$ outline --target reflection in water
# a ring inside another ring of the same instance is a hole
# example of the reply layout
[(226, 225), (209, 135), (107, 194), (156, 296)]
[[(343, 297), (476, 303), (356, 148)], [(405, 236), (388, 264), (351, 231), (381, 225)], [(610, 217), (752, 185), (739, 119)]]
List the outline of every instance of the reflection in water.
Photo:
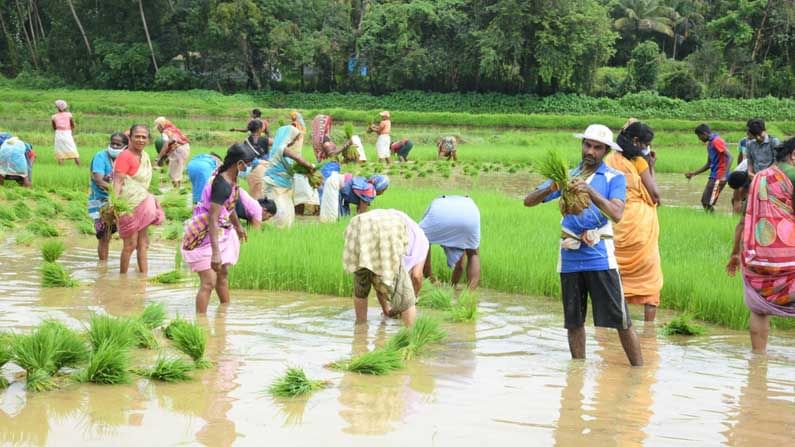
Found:
[[(601, 360), (597, 365), (583, 361), (572, 361), (568, 369), (565, 385), (561, 393), (560, 415), (555, 430), (555, 444), (561, 446), (582, 445), (584, 440), (590, 445), (609, 446), (642, 445), (646, 437), (645, 430), (651, 419), (653, 400), (652, 386), (656, 383), (655, 374), (659, 365), (660, 358), (653, 326), (649, 324), (640, 334), (641, 346), (646, 362), (643, 368), (628, 368), (621, 366), (625, 358), (616, 334), (612, 331), (597, 329), (596, 334)], [(588, 380), (590, 374), (594, 374), (592, 386)]]
[[(758, 447), (761, 439), (771, 445), (791, 445), (795, 437), (795, 398), (791, 393), (793, 386), (774, 376), (772, 380), (768, 377), (769, 361), (765, 356), (755, 355), (748, 361), (748, 374), (747, 383), (742, 387), (737, 410), (727, 422), (730, 426), (725, 434), (730, 445), (740, 447), (747, 446)], [(793, 375), (791, 363), (777, 367), (776, 374)]]

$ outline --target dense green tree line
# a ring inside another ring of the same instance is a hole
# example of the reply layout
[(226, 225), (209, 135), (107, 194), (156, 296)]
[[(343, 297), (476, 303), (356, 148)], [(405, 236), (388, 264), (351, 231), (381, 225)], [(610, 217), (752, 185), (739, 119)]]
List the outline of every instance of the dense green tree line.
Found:
[(678, 98), (788, 96), (795, 94), (795, 2), (788, 0), (295, 0), (289, 3), (272, 0), (0, 0), (0, 70), (6, 77), (41, 78), (77, 86), (130, 89), (213, 89), (225, 92), (247, 90), (353, 91), (379, 93), (401, 90), (464, 91), (547, 94), (564, 92), (620, 97), (628, 93), (650, 90)]

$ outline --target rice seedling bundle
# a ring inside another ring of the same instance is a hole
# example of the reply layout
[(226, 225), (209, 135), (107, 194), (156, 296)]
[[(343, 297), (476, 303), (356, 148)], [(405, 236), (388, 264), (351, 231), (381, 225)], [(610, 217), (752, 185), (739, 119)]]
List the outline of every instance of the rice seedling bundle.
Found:
[(152, 331), (144, 322), (139, 319), (131, 320), (132, 331), (135, 341), (137, 347), (145, 349), (154, 349), (160, 346)]
[(82, 363), (87, 359), (89, 352), (85, 338), (81, 336), (78, 332), (55, 320), (46, 320), (35, 330), (38, 332), (43, 332), (54, 339), (56, 344), (56, 351), (53, 360), (54, 369), (53, 373), (58, 371), (63, 367), (75, 367)]
[(420, 316), (415, 321), (409, 332), (409, 343), (406, 348), (405, 358), (413, 358), (423, 352), (429, 344), (436, 343), (444, 339), (447, 335), (440, 327), (439, 321), (429, 316)]
[(134, 325), (131, 319), (115, 317), (106, 315), (95, 314), (91, 316), (89, 327), (87, 332), (89, 341), (92, 347), (96, 351), (104, 344), (112, 345), (124, 350), (128, 349), (137, 344), (137, 339), (134, 332)]
[(384, 375), (394, 370), (404, 368), (403, 360), (404, 356), (402, 352), (394, 349), (380, 348), (354, 357), (349, 360), (335, 362), (328, 366), (332, 368), (361, 374), (376, 375)]
[(179, 207), (175, 207), (165, 208), (164, 211), (166, 218), (172, 221), (182, 222), (188, 219), (192, 216), (193, 210), (189, 206), (183, 205)]
[(173, 340), (174, 336), (174, 332), (178, 327), (187, 325), (191, 324), (178, 316), (170, 322), (165, 328), (163, 332), (165, 337), (168, 339)]
[(152, 367), (148, 369), (141, 369), (135, 370), (136, 373), (145, 377), (152, 379), (171, 383), (175, 382), (191, 380), (191, 376), (187, 373), (193, 369), (193, 365), (183, 359), (176, 357), (170, 357), (160, 356)]
[(172, 328), (171, 332), (173, 345), (179, 350), (192, 358), (196, 367), (201, 369), (211, 367), (212, 363), (204, 358), (207, 339), (206, 332), (202, 327), (195, 323), (188, 323), (184, 324), (180, 324)]
[(178, 270), (174, 270), (168, 272), (162, 273), (150, 279), (150, 282), (160, 284), (173, 284), (178, 282), (182, 280), (184, 276), (182, 272)]
[(109, 198), (107, 206), (112, 213), (115, 218), (114, 221), (117, 221), (120, 216), (131, 213), (133, 210), (129, 202), (125, 199), (116, 195), (115, 188), (110, 188), (108, 192), (109, 192)]
[(452, 287), (444, 285), (433, 285), (423, 290), (416, 304), (421, 307), (438, 310), (449, 310), (452, 305), (452, 300), (455, 291)]
[(343, 127), (345, 136), (348, 141), (352, 138), (354, 129), (353, 126), (352, 122), (347, 122)]
[(464, 290), (459, 296), (456, 304), (452, 306), (449, 317), (452, 322), (462, 322), (473, 321), (477, 318), (478, 300), (476, 295), (472, 292), (468, 290)]
[(45, 202), (40, 204), (36, 207), (36, 215), (47, 218), (52, 218), (56, 216), (58, 212), (52, 203)]
[(682, 315), (674, 318), (662, 328), (662, 333), (665, 335), (682, 335), (687, 336), (702, 335), (706, 333), (707, 329), (703, 326), (693, 322), (691, 317), (688, 315)]
[[(0, 371), (4, 365), (10, 361), (12, 357), (10, 349), (11, 345), (11, 336), (4, 333), (0, 333)], [(8, 386), (8, 382), (2, 374), (0, 374), (0, 389), (4, 389)]]
[(166, 230), (163, 237), (167, 240), (176, 240), (180, 238), (180, 234), (182, 230), (182, 226), (178, 224), (170, 225)]
[(309, 184), (312, 188), (317, 188), (323, 183), (324, 179), (321, 170), (327, 162), (324, 162), (319, 165), (317, 165), (315, 170), (311, 172), (305, 167), (296, 163), (291, 166), (290, 170), (292, 175), (297, 174), (301, 174), (306, 176), (308, 180)]
[(327, 382), (320, 380), (312, 380), (307, 377), (303, 369), (292, 367), (287, 369), (284, 375), (280, 377), (270, 386), (268, 390), (271, 395), (275, 397), (289, 398), (304, 395), (323, 388), (327, 387)]
[(74, 222), (78, 222), (86, 219), (87, 215), (86, 211), (81, 208), (74, 207), (70, 207), (65, 214), (66, 218)]
[(55, 237), (59, 236), (59, 232), (56, 227), (46, 221), (39, 219), (32, 221), (27, 227), (27, 230), (35, 235), (43, 237)]
[(42, 245), (41, 252), (45, 262), (53, 262), (57, 261), (65, 250), (65, 246), (63, 242), (57, 239), (55, 240), (48, 240)]
[(574, 191), (569, 174), (569, 166), (566, 160), (556, 151), (549, 151), (546, 155), (539, 160), (535, 166), (537, 173), (551, 180), (560, 188), (561, 196), (559, 204), (561, 214), (579, 214), (590, 205), (590, 199), (587, 192), (579, 192)]
[(77, 229), (80, 234), (87, 235), (91, 235), (95, 234), (95, 228), (93, 222), (87, 221), (82, 221), (77, 224)]
[(45, 262), (41, 265), (42, 287), (48, 288), (67, 287), (76, 287), (79, 283), (70, 277), (72, 276), (61, 265), (56, 262)]
[(31, 212), (28, 206), (25, 202), (18, 202), (14, 204), (14, 213), (18, 219), (25, 220), (30, 219)]
[(23, 231), (16, 234), (15, 240), (15, 244), (27, 246), (31, 244), (35, 240), (35, 235), (28, 231)]
[(155, 329), (163, 325), (165, 321), (166, 313), (165, 306), (161, 303), (154, 302), (148, 304), (144, 309), (138, 319), (143, 322), (146, 327), (150, 329)]
[(1, 207), (0, 208), (0, 221), (9, 222), (16, 220), (17, 216), (13, 209), (5, 206)]
[(36, 392), (54, 389), (56, 385), (51, 376), (57, 371), (55, 364), (56, 356), (58, 352), (58, 345), (53, 332), (36, 330), (29, 334), (12, 337), (11, 360), (20, 367), (26, 371), (26, 389)]
[(101, 342), (89, 356), (86, 367), (75, 375), (75, 379), (79, 382), (83, 383), (110, 384), (120, 384), (130, 382), (129, 371), (129, 358), (127, 349), (112, 340), (108, 339)]

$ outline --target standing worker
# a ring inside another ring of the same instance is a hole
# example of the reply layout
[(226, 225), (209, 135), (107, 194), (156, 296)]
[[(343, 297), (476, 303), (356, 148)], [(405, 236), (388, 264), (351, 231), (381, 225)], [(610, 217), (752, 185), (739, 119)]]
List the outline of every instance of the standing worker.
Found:
[(391, 125), (390, 112), (388, 111), (382, 111), (379, 115), (381, 119), (380, 123), (376, 126), (372, 126), (371, 130), (377, 133), (376, 148), (377, 158), (382, 161), (389, 165), (391, 156), (390, 142)]
[(64, 160), (74, 159), (76, 165), (80, 166), (80, 159), (72, 133), (75, 127), (75, 125), (72, 114), (68, 111), (68, 104), (63, 100), (55, 100), (55, 106), (58, 112), (51, 116), (51, 123), (55, 134), (54, 139), (54, 145), (55, 157), (59, 165), (63, 165)]
[(188, 139), (181, 130), (176, 127), (173, 123), (164, 117), (159, 117), (155, 120), (155, 124), (161, 135), (163, 148), (159, 151), (157, 164), (159, 166), (163, 164), (165, 160), (168, 160), (168, 168), (169, 176), (175, 189), (181, 188), (182, 176), (190, 155), (190, 148)]
[(695, 128), (695, 132), (699, 139), (706, 144), (707, 150), (707, 161), (702, 167), (695, 171), (685, 173), (685, 177), (689, 179), (706, 171), (710, 171), (709, 178), (702, 195), (701, 202), (704, 209), (709, 212), (713, 212), (718, 199), (726, 183), (731, 165), (732, 157), (727, 148), (724, 140), (718, 134), (711, 131), (710, 127), (706, 124), (701, 124)]
[(88, 215), (93, 219), (96, 238), (98, 242), (97, 253), (100, 261), (106, 261), (108, 256), (111, 235), (117, 231), (116, 223), (107, 218), (103, 219), (100, 210), (108, 204), (110, 190), (113, 184), (113, 173), (115, 160), (127, 147), (129, 142), (125, 133), (117, 132), (111, 135), (109, 144), (107, 148), (96, 153), (91, 162), (91, 174), (88, 201)]
[[(587, 296), (591, 297), (594, 326), (616, 328), (627, 358), (634, 367), (643, 364), (639, 341), (633, 327), (623, 292), (612, 237), (612, 222), (620, 222), (624, 213), (626, 194), (626, 179), (621, 173), (607, 166), (603, 160), (610, 150), (620, 148), (613, 141), (613, 132), (604, 125), (592, 124), (583, 133), (574, 135), (582, 140), (582, 163), (570, 173), (574, 179), (571, 186), (576, 193), (588, 194), (590, 205), (578, 215), (567, 214), (562, 219), (564, 237), (560, 239), (560, 252), (559, 267), (565, 323), (571, 355), (573, 359), (585, 359), (585, 331), (584, 324), (587, 311)], [(561, 185), (548, 180), (526, 196), (524, 205), (530, 207), (559, 198)]]
[(751, 176), (771, 166), (775, 160), (775, 147), (779, 145), (780, 141), (776, 138), (767, 134), (764, 120), (758, 119), (752, 119), (747, 122), (747, 133), (749, 138), (747, 143), (746, 152), (746, 157), (748, 161), (747, 173)]

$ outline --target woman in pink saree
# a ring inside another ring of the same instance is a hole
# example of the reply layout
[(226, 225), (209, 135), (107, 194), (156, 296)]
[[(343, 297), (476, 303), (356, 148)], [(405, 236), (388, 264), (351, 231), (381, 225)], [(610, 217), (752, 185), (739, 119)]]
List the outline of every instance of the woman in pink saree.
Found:
[(732, 276), (741, 265), (744, 288), (744, 300), (751, 312), (749, 323), (753, 351), (762, 352), (766, 350), (769, 328), (769, 316), (795, 317), (795, 215), (793, 211), (793, 197), (795, 178), (795, 139), (790, 139), (775, 148), (777, 163), (755, 175), (751, 184), (744, 218), (737, 226), (734, 249), (726, 271)]

